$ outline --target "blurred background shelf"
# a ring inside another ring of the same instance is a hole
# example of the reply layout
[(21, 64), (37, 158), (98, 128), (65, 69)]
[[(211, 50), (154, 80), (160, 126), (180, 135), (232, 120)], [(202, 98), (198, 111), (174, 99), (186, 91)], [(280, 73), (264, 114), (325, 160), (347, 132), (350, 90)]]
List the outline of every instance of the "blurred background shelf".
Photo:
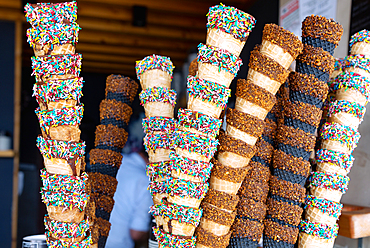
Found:
[(339, 221), (339, 235), (354, 239), (358, 239), (363, 238), (370, 236), (370, 207), (353, 206), (355, 205), (344, 204), (341, 215)]
[(15, 154), (13, 150), (0, 150), (0, 158), (7, 158), (14, 157)]

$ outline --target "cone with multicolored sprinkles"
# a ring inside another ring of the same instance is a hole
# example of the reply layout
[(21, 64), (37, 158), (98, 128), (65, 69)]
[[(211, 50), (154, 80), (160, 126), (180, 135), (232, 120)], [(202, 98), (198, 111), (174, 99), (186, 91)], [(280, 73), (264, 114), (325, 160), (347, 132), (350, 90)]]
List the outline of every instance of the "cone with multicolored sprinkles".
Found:
[(368, 79), (370, 78), (370, 57), (362, 54), (352, 54), (347, 56), (343, 59), (342, 67), (345, 72), (351, 72), (359, 74), (364, 77)]
[(176, 103), (176, 93), (174, 90), (162, 87), (153, 86), (155, 87), (148, 88), (142, 91), (139, 96), (141, 103), (144, 107), (146, 117), (162, 116), (172, 118), (174, 117), (174, 107)]
[(168, 89), (172, 88), (171, 87), (172, 75), (174, 67), (172, 62), (169, 57), (162, 56), (153, 54), (144, 58), (143, 60), (136, 62), (136, 72), (137, 76), (140, 81), (141, 85), (143, 91), (150, 88), (155, 87), (160, 87)]
[(334, 242), (338, 232), (339, 227), (336, 223), (332, 225), (322, 224), (318, 222), (314, 222), (302, 220), (299, 226), (300, 228), (299, 240), (298, 247), (301, 248), (323, 247), (330, 248), (334, 246)]
[(239, 56), (252, 29), (255, 25), (256, 21), (254, 17), (234, 7), (224, 5), (220, 4), (209, 8), (209, 11), (207, 15), (207, 37), (206, 44), (209, 45), (227, 50), (228, 51), (236, 56)]
[(355, 54), (370, 55), (370, 32), (367, 30), (365, 29), (357, 33), (352, 36), (349, 42), (350, 48), (350, 52), (351, 54)]

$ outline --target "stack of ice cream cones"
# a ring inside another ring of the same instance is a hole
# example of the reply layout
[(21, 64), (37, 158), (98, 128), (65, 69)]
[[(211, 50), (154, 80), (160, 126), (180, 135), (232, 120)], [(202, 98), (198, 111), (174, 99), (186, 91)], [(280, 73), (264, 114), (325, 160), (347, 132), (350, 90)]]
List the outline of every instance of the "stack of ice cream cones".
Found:
[[(270, 174), (269, 165), (273, 151), (272, 138), (276, 124), (269, 119), (265, 121), (266, 117), (276, 103), (275, 95), (290, 73), (287, 69), (302, 49), (302, 44), (294, 34), (274, 24), (267, 24), (264, 28), (262, 40), (262, 44), (257, 46), (251, 53), (247, 80), (239, 79), (237, 85), (235, 109), (228, 109), (226, 116), (226, 131), (221, 140), (218, 152), (218, 161), (226, 167), (239, 168), (238, 177), (234, 176), (234, 180), (239, 180), (234, 191), (225, 192), (222, 188), (218, 190), (234, 195), (238, 193), (240, 200), (236, 210), (237, 215), (234, 223), (231, 228), (232, 234), (229, 247), (256, 247), (263, 234), (263, 221), (266, 211), (266, 201), (268, 190), (268, 182)], [(218, 178), (219, 175), (212, 173), (211, 178)], [(265, 136), (261, 136), (265, 128)]]
[(121, 164), (122, 158), (121, 152), (128, 139), (127, 127), (132, 113), (131, 104), (137, 93), (138, 85), (135, 81), (127, 77), (112, 74), (106, 78), (105, 98), (100, 104), (100, 120), (101, 124), (96, 127), (95, 136), (95, 148), (90, 150), (90, 166), (89, 179), (91, 186), (91, 200), (96, 209), (92, 213), (91, 219), (94, 219), (94, 224), (92, 230), (93, 247), (104, 247), (110, 230), (110, 215), (114, 205), (114, 201), (113, 197), (115, 193), (117, 185), (116, 175)]
[(302, 24), (302, 40), (304, 45), (303, 52), (297, 57), (296, 72), (291, 72), (289, 76), (289, 100), (285, 102), (282, 110), (283, 121), (279, 123), (276, 138), (277, 145), (273, 155), (272, 174), (270, 181), (270, 191), (265, 222), (265, 228), (264, 247), (294, 247), (298, 237), (299, 230), (298, 226), (303, 212), (302, 205), (304, 201), (306, 192), (304, 185), (309, 174), (310, 167), (309, 158), (314, 149), (316, 142), (315, 132), (321, 121), (323, 103), (327, 99), (328, 89), (327, 82), (334, 68), (335, 61), (332, 56), (334, 49), (338, 44), (343, 31), (341, 26), (332, 20), (317, 16), (308, 16)]
[(336, 76), (329, 84), (329, 86), (335, 94), (335, 98), (329, 102), (329, 106), (327, 112), (327, 121), (322, 127), (320, 131), (321, 141), (321, 147), (316, 153), (316, 157), (317, 167), (310, 177), (309, 183), (310, 193), (307, 197), (305, 203), (305, 217), (300, 224), (299, 247), (333, 247), (338, 230), (338, 226), (336, 222), (340, 215), (342, 206), (340, 202), (342, 195), (346, 192), (349, 180), (348, 174), (353, 164), (354, 159), (351, 154), (357, 145), (360, 137), (358, 130), (359, 125), (363, 119), (366, 109), (365, 107), (370, 97), (370, 63), (368, 45), (370, 38), (370, 32), (363, 30), (351, 37), (350, 44), (351, 50), (351, 54), (343, 59), (341, 65), (343, 71)]
[(83, 79), (79, 77), (81, 65), (81, 54), (75, 54), (75, 46), (77, 42), (80, 28), (76, 22), (77, 16), (77, 7), (76, 2), (67, 2), (65, 3), (51, 4), (45, 3), (25, 5), (25, 16), (31, 27), (27, 31), (28, 42), (34, 50), (35, 57), (31, 57), (33, 74), (37, 80), (32, 91), (39, 105), (35, 112), (40, 123), (41, 133), (37, 138), (37, 145), (43, 157), (45, 168), (41, 170), (41, 178), (42, 182), (41, 197), (47, 208), (47, 214), (44, 219), (46, 231), (46, 240), (49, 247), (90, 247), (91, 241), (90, 220), (85, 213), (86, 206), (90, 197), (90, 189), (87, 181), (88, 177), (84, 171), (85, 167), (84, 157), (85, 151), (85, 143), (80, 140), (80, 131), (79, 127), (83, 113), (83, 105), (80, 101)]

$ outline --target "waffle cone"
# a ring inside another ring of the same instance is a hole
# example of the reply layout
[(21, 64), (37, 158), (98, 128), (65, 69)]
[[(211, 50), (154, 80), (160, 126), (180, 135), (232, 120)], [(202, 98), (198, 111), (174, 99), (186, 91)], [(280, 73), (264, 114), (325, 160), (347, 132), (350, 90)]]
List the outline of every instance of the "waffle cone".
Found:
[(215, 118), (219, 118), (220, 115), (223, 109), (224, 108), (220, 106), (218, 107), (214, 104), (210, 102), (206, 101), (202, 101), (201, 99), (192, 97), (193, 96), (189, 96), (188, 103), (187, 102), (188, 109), (208, 115)]
[(50, 218), (50, 219), (55, 220), (61, 222), (70, 222), (79, 223), (84, 219), (85, 215), (85, 211), (81, 211), (77, 208), (69, 209), (64, 209), (63, 207), (47, 206), (47, 211)]
[(66, 141), (72, 141), (79, 142), (80, 140), (80, 135), (81, 131), (78, 126), (75, 126), (63, 125), (61, 126), (52, 126), (50, 127), (46, 126), (47, 131), (48, 135), (42, 130), (41, 129), (42, 135), (45, 139), (46, 138), (50, 137), (50, 139)]
[(343, 125), (349, 126), (357, 130), (359, 126), (360, 122), (360, 119), (356, 117), (351, 114), (343, 112), (340, 112), (333, 114), (328, 118), (329, 122), (334, 122)]
[(163, 193), (161, 194), (156, 194), (152, 196), (153, 204), (155, 205), (160, 204), (162, 203), (162, 199), (169, 196), (168, 195), (167, 193)]
[(319, 198), (323, 198), (329, 200), (337, 202), (340, 202), (342, 195), (343, 195), (341, 191), (328, 189), (316, 187), (311, 187), (310, 191), (312, 195)]
[(165, 161), (169, 160), (169, 155), (171, 151), (172, 150), (166, 149), (164, 149), (160, 148), (162, 149), (150, 150), (148, 151), (149, 161), (151, 163), (155, 163), (163, 161)]
[(200, 204), (202, 200), (203, 199), (199, 199), (190, 197), (180, 197), (176, 195), (170, 196), (169, 194), (168, 198), (168, 202), (175, 204), (186, 206), (188, 207), (199, 208)]
[(249, 80), (256, 85), (257, 85), (265, 89), (271, 93), (275, 95), (281, 85), (281, 83), (266, 76), (250, 68), (249, 67), (247, 78), (247, 80)]
[(202, 181), (197, 178), (193, 176), (188, 175), (177, 171), (176, 170), (172, 170), (171, 175), (174, 178), (182, 179), (193, 182), (198, 183), (199, 183)]
[[(75, 174), (72, 168), (69, 164), (67, 160), (63, 159), (55, 158), (51, 158), (51, 159), (44, 157), (44, 165), (48, 173), (53, 174), (68, 175), (72, 176)], [(81, 159), (78, 159), (75, 164), (76, 170), (76, 175), (78, 176), (80, 175), (81, 167)]]
[(235, 39), (233, 35), (227, 33), (219, 29), (212, 28), (207, 30), (207, 33), (206, 44), (209, 45), (223, 49), (224, 49), (233, 54), (236, 56), (239, 56), (244, 46), (246, 41), (240, 41), (239, 39)]
[(159, 227), (163, 226), (165, 223), (165, 221), (163, 217), (161, 216), (156, 216), (154, 217), (156, 222), (156, 226)]
[(355, 54), (370, 55), (370, 44), (366, 42), (356, 42), (358, 43), (354, 43), (351, 48), (351, 54)]
[(317, 163), (316, 171), (332, 173), (335, 173), (340, 175), (347, 176), (348, 172), (344, 169), (343, 168), (336, 165), (331, 164), (327, 163)]
[(332, 248), (334, 245), (335, 238), (331, 239), (322, 239), (315, 236), (300, 232), (299, 235), (298, 248)]
[(39, 82), (43, 82), (51, 80), (56, 80), (61, 79), (59, 80), (64, 80), (72, 78), (74, 78), (77, 76), (73, 74), (64, 74), (62, 75), (55, 75), (45, 76), (37, 77), (37, 81)]
[(244, 99), (240, 97), (236, 97), (235, 108), (236, 110), (255, 116), (260, 119), (263, 120), (265, 119), (269, 111)]
[(199, 131), (194, 128), (190, 128), (182, 126), (179, 126), (179, 130), (184, 131), (193, 132), (191, 133), (199, 134), (207, 136), (207, 134), (205, 133), (203, 133)]
[(217, 83), (226, 87), (228, 89), (231, 83), (234, 78), (234, 75), (222, 69), (220, 71), (218, 67), (213, 65), (209, 63), (203, 63), (199, 62), (198, 65), (198, 77), (202, 79)]
[(231, 182), (224, 180), (218, 178), (213, 176), (213, 177), (210, 178), (210, 187), (213, 189), (230, 194), (236, 195), (242, 183), (243, 182), (237, 183)]
[(344, 68), (344, 71), (349, 72), (353, 72), (361, 75), (362, 76), (367, 78), (370, 79), (370, 73), (364, 70), (357, 67), (351, 67), (347, 68)]
[(167, 103), (159, 102), (149, 102), (145, 104), (144, 105), (145, 115), (147, 118), (150, 117), (159, 116), (173, 118), (174, 116), (174, 108), (171, 104)]
[(325, 224), (332, 226), (335, 224), (337, 219), (325, 213), (324, 213), (317, 208), (313, 207), (307, 207), (305, 210), (305, 218), (307, 221), (316, 222), (322, 223)]
[(208, 158), (200, 154), (192, 152), (190, 152), (186, 150), (180, 148), (176, 148), (175, 150), (177, 154), (181, 155), (181, 156), (189, 158), (195, 160), (209, 162), (211, 158)]
[(93, 243), (95, 244), (91, 244), (90, 247), (91, 248), (98, 248), (98, 243)]
[(330, 79), (333, 79), (337, 76), (343, 71), (339, 70), (334, 70), (332, 74), (330, 75)]
[(274, 44), (267, 40), (262, 40), (262, 43), (260, 48), (260, 52), (265, 55), (273, 59), (281, 65), (286, 69), (288, 69), (294, 60), (295, 58), (291, 56), (291, 54), (287, 52), (285, 52), (282, 48), (277, 45)]
[(57, 45), (53, 45), (53, 48), (51, 48), (51, 44), (47, 44), (43, 46), (41, 45), (36, 45), (33, 50), (34, 50), (35, 57), (36, 56), (53, 55), (57, 55), (74, 54), (75, 52), (75, 46), (69, 43), (65, 44)]
[(351, 88), (347, 89), (342, 88), (336, 91), (336, 97), (335, 95), (336, 100), (345, 100), (351, 102), (356, 102), (361, 105), (364, 106), (365, 106), (367, 101), (365, 96), (363, 95), (358, 91)]
[(143, 90), (153, 87), (162, 87), (170, 89), (171, 87), (171, 75), (164, 71), (159, 69), (151, 69), (153, 70), (148, 70), (143, 73), (140, 77), (140, 81), (142, 89)]
[(351, 154), (351, 152), (346, 145), (343, 144), (338, 141), (328, 140), (323, 140), (321, 146), (322, 149), (332, 150), (335, 151), (342, 152), (344, 153)]
[(218, 161), (224, 165), (227, 166), (234, 168), (240, 168), (248, 166), (248, 164), (250, 160), (249, 158), (246, 158), (237, 154), (229, 152), (223, 152), (218, 154)]
[(76, 106), (77, 102), (77, 101), (72, 99), (68, 99), (66, 100), (60, 100), (56, 102), (50, 102), (46, 104), (47, 103), (39, 103), (40, 109), (41, 110), (48, 110), (59, 109), (67, 107), (72, 107)]
[(232, 137), (243, 141), (250, 145), (254, 146), (258, 138), (259, 137), (256, 137), (252, 136), (247, 133), (240, 130), (230, 125), (227, 125), (226, 130), (226, 134)]
[[(190, 224), (186, 223), (181, 223), (176, 220), (171, 220), (167, 218), (165, 219), (165, 223), (163, 226), (163, 230), (168, 233), (170, 233), (174, 235), (191, 236), (193, 236), (195, 231), (195, 229), (196, 227)], [(171, 226), (171, 231), (169, 227), (169, 226)]]
[(219, 224), (207, 219), (203, 218), (202, 218), (199, 225), (201, 227), (205, 230), (210, 232), (214, 234), (214, 235), (221, 236), (225, 235), (229, 232), (230, 228), (230, 226), (227, 226)]

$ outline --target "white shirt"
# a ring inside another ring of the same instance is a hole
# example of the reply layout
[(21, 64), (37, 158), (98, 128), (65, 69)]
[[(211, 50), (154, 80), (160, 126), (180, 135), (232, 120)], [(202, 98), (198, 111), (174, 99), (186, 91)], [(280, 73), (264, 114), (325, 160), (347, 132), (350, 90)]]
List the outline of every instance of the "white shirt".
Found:
[(144, 232), (149, 231), (150, 225), (150, 219), (149, 208), (152, 204), (152, 197), (147, 189), (149, 182), (149, 178), (147, 177), (145, 172), (146, 164), (143, 158), (137, 153), (132, 153), (127, 155), (123, 155), (122, 163), (117, 175), (118, 183), (116, 192), (114, 196), (115, 203), (110, 218), (111, 228), (105, 248), (134, 248), (134, 242), (131, 238), (130, 233), (130, 229)]

